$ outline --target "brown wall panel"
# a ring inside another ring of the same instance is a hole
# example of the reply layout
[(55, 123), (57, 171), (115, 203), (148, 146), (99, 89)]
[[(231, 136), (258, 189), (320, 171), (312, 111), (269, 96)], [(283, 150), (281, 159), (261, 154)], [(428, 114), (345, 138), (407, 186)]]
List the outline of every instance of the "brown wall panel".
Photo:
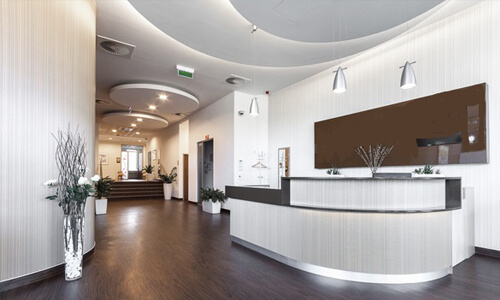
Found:
[(383, 163), (384, 166), (417, 165), (430, 164), (437, 165), (442, 164), (487, 163), (486, 106), (486, 83), (480, 84), (399, 103), (315, 123), (315, 168), (328, 168), (332, 166), (345, 167), (361, 167), (366, 166), (362, 160), (353, 150), (359, 146), (364, 146), (367, 150), (369, 145), (381, 144), (395, 147)]

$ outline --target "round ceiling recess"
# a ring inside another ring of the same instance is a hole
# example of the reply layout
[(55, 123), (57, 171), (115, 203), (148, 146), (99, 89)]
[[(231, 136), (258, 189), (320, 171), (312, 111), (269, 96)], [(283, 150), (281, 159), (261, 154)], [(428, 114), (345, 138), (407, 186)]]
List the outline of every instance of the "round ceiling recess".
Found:
[[(103, 114), (102, 118), (102, 122), (111, 125), (115, 126), (118, 128), (122, 127), (125, 128), (129, 128), (133, 122), (138, 129), (159, 129), (166, 128), (169, 124), (167, 120), (158, 116), (142, 113), (130, 113), (127, 111), (123, 111), (119, 112), (115, 112), (107, 113)], [(142, 120), (138, 122), (138, 118)]]
[(110, 92), (110, 97), (116, 102), (133, 109), (142, 110), (147, 110), (151, 107), (155, 107), (152, 111), (169, 114), (180, 112), (191, 112), (197, 109), (199, 105), (199, 100), (193, 95), (175, 88), (163, 85), (138, 83), (133, 84), (126, 84), (113, 87)]

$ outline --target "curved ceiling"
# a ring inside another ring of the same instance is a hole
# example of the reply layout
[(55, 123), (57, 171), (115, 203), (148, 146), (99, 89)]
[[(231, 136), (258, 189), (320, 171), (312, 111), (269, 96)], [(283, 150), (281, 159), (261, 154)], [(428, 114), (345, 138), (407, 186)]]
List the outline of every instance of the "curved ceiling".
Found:
[(110, 97), (118, 103), (136, 110), (144, 110), (149, 109), (153, 111), (157, 111), (169, 114), (190, 112), (198, 108), (199, 102), (196, 97), (188, 93), (178, 89), (163, 85), (139, 83), (133, 84), (126, 84), (113, 87), (110, 92)]
[[(315, 0), (299, 1), (285, 0), (233, 1), (238, 10), (227, 0), (219, 0), (215, 6), (213, 1), (193, 0), (188, 1), (140, 0), (129, 0), (136, 10), (158, 29), (185, 45), (200, 52), (231, 62), (270, 67), (291, 67), (318, 64), (359, 53), (391, 39), (424, 20), (437, 10), (444, 1), (438, 0), (422, 1), (418, 0), (344, 1), (323, 1)], [(333, 24), (342, 21), (339, 17), (348, 15), (350, 20), (341, 31), (341, 44), (338, 34), (335, 38)], [(261, 28), (252, 36), (252, 22)], [(346, 6), (347, 13), (335, 9), (336, 5)], [(295, 14), (298, 20), (294, 22), (284, 17)], [(321, 40), (321, 44), (307, 41), (309, 34), (312, 40)], [(303, 14), (302, 9), (310, 12)]]
[(124, 130), (128, 132), (134, 131), (134, 133), (138, 132), (142, 129), (160, 129), (168, 127), (168, 121), (160, 117), (153, 115), (141, 113), (130, 113), (126, 111), (122, 111), (120, 112), (115, 112), (107, 113), (103, 114), (102, 118), (102, 122), (115, 126), (114, 129), (118, 131), (120, 127)]
[(302, 1), (286, 0), (230, 0), (235, 9), (246, 19), (268, 33), (287, 39), (304, 42), (321, 43), (361, 38), (391, 29), (428, 11), (444, 1), (442, 0), (410, 0), (400, 1), (388, 0), (366, 1), (339, 0), (335, 1), (313, 0)]
[[(113, 87), (133, 83), (157, 84), (175, 88), (195, 96), (200, 103), (194, 112), (237, 90), (249, 94), (262, 94), (266, 91), (273, 92), (338, 65), (338, 57), (347, 59), (403, 33), (409, 28), (416, 30), (452, 15), (477, 3), (476, 0), (445, 1), (433, 7), (404, 24), (373, 34), (340, 42), (313, 43), (303, 41), (304, 33), (293, 33), (299, 26), (290, 29), (291, 36), (286, 37), (277, 24), (272, 24), (272, 20), (257, 20), (258, 9), (272, 13), (264, 0), (244, 1), (257, 4), (249, 8), (240, 7), (240, 0), (220, 0), (216, 1), (192, 0), (163, 1), (159, 0), (142, 1), (138, 0), (97, 0), (97, 34), (135, 46), (133, 53), (129, 58), (120, 57), (100, 51), (96, 52), (96, 98), (100, 100), (96, 107), (97, 120), (105, 113), (129, 110), (127, 104), (111, 101), (110, 92)], [(177, 63), (196, 70), (195, 79), (187, 79), (177, 76), (176, 67)], [(154, 113), (174, 125), (186, 116), (158, 111)], [(225, 82), (227, 78), (236, 76), (251, 78), (253, 84), (231, 85)], [(401, 16), (394, 16), (392, 21), (375, 30), (365, 29), (366, 35), (404, 21)], [(148, 113), (146, 99), (135, 105), (134, 113)], [(101, 134), (108, 134), (116, 126), (101, 122), (99, 128)], [(355, 27), (348, 22), (345, 38), (363, 34), (360, 28), (355, 33), (350, 33)], [(251, 22), (259, 22), (262, 29), (251, 35)], [(384, 0), (349, 0), (360, 5), (369, 2), (387, 2)], [(412, 2), (429, 2), (416, 0), (394, 1), (390, 3), (408, 2), (412, 5), (418, 5)], [(155, 131), (144, 129), (139, 136), (152, 135)], [(385, 7), (394, 14), (403, 14), (399, 9)], [(255, 36), (255, 52), (252, 48), (252, 40)], [(331, 25), (325, 23), (326, 33)], [(413, 18), (413, 13), (404, 18)], [(371, 16), (365, 16), (367, 23)], [(255, 65), (252, 58), (255, 54)], [(101, 103), (108, 101), (112, 104)]]

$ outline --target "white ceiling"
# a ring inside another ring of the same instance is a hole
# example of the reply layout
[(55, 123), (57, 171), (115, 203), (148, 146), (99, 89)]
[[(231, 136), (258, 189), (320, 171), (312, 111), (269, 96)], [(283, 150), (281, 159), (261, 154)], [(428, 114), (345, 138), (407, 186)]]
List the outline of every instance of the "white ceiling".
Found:
[[(110, 105), (96, 104), (98, 120), (103, 113), (115, 111), (129, 111), (129, 105), (134, 113), (147, 112), (147, 99), (141, 98), (137, 102), (117, 103), (109, 96), (112, 88), (119, 85), (141, 83), (166, 86), (191, 94), (199, 100), (198, 110), (236, 90), (252, 94), (262, 94), (266, 91), (275, 91), (334, 66), (338, 63), (338, 59), (353, 56), (402, 34), (408, 29), (419, 28), (480, 2), (476, 0), (443, 1), (439, 0), (344, 0), (334, 1), (312, 0), (168, 0), (97, 0), (97, 34), (135, 46), (132, 57), (125, 58), (98, 51), (96, 55), (96, 99), (111, 101)], [(231, 86), (224, 81), (232, 74), (254, 79), (243, 86)], [(173, 124), (185, 117), (173, 114), (175, 107), (166, 111), (156, 111), (155, 114)], [(177, 76), (176, 64), (195, 69), (194, 79), (188, 79)], [(128, 126), (101, 121), (100, 136), (108, 140), (111, 129), (118, 126)], [(155, 131), (139, 129), (144, 136), (153, 135)], [(259, 30), (251, 35), (252, 22), (259, 26)]]

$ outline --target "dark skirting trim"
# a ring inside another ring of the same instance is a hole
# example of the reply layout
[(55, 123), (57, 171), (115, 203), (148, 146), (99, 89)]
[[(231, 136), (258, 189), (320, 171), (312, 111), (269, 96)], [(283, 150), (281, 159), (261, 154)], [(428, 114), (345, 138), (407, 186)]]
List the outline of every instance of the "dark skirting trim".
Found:
[[(6, 282), (0, 282), (0, 293), (23, 286), (31, 284), (64, 273), (64, 262), (62, 264), (37, 272), (24, 276), (5, 281)], [(95, 243), (94, 246), (91, 250), (84, 254), (83, 262), (87, 261), (94, 254), (95, 248)]]
[(484, 248), (479, 247), (475, 247), (475, 253), (481, 255), (488, 256), (500, 259), (500, 251)]

